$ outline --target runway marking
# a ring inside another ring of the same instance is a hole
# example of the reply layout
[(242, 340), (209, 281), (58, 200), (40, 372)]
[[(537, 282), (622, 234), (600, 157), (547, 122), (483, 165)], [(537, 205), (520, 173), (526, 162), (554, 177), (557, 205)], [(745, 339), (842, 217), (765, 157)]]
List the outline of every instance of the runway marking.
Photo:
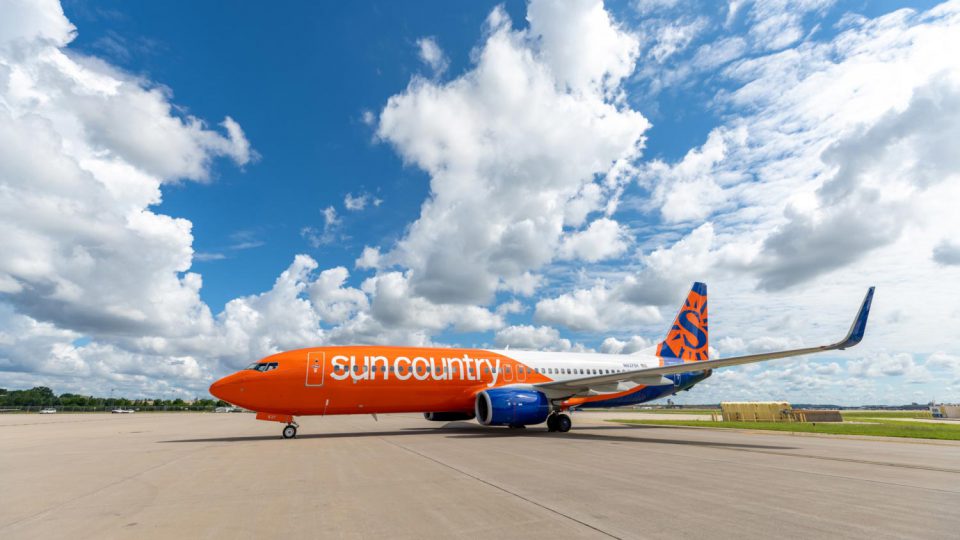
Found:
[(379, 439), (384, 442), (442, 466), (450, 469), (462, 475), (491, 487), (571, 521), (572, 521), (608, 537), (622, 540), (622, 538), (588, 523), (580, 520), (501, 486), (491, 482), (444, 462), (398, 443), (383, 438)]

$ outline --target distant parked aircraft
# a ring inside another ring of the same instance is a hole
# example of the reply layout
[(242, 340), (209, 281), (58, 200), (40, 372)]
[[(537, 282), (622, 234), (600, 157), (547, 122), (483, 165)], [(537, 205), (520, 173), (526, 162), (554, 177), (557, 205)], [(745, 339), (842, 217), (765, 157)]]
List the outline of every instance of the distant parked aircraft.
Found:
[(209, 390), (217, 398), (257, 412), (257, 419), (284, 423), (283, 438), (295, 438), (298, 427), (294, 420), (296, 416), (422, 412), (431, 421), (477, 420), (484, 425), (504, 425), (517, 428), (546, 422), (548, 432), (570, 431), (571, 419), (565, 412), (572, 407), (582, 408), (627, 406), (654, 400), (688, 389), (711, 375), (712, 369), (852, 347), (862, 341), (875, 287), (870, 287), (845, 339), (828, 345), (712, 360), (708, 356), (707, 286), (701, 282), (694, 284), (663, 342), (648, 350), (628, 355), (537, 351), (367, 346), (319, 347), (285, 352), (266, 357), (243, 370), (216, 381)]

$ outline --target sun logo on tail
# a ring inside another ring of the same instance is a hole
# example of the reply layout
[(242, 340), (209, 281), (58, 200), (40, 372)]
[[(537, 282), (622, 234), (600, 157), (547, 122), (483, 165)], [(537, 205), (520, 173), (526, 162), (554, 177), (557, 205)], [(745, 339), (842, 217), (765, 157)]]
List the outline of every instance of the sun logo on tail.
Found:
[(662, 358), (675, 358), (684, 361), (699, 361), (708, 359), (708, 318), (706, 285), (702, 283), (695, 283), (674, 322), (665, 340), (658, 345), (657, 354)]

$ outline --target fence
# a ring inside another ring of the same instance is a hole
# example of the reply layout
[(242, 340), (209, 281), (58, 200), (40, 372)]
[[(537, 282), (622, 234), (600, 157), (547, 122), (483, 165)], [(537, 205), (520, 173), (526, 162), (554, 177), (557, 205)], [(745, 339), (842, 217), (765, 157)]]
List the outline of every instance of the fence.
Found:
[(140, 412), (180, 412), (184, 411), (203, 412), (212, 412), (217, 407), (213, 406), (194, 406), (190, 405), (176, 406), (169, 405), (163, 406), (142, 406), (126, 405), (122, 406), (118, 405), (106, 406), (69, 406), (47, 405), (42, 406), (34, 405), (32, 406), (12, 406), (0, 408), (0, 414), (7, 413), (36, 413), (43, 409), (54, 409), (59, 413), (102, 412), (109, 412), (117, 408), (130, 409)]

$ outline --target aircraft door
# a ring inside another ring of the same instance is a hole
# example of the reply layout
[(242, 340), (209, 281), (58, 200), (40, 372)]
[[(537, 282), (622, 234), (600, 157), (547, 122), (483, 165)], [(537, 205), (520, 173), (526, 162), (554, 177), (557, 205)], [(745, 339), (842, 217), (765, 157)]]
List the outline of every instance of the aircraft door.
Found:
[(325, 352), (322, 351), (318, 352), (308, 352), (306, 366), (306, 380), (305, 385), (309, 387), (314, 387), (323, 386), (325, 377), (326, 364), (325, 359)]
[(511, 364), (507, 364), (502, 367), (502, 377), (504, 381), (512, 381), (513, 377), (512, 370), (513, 372), (513, 367)]
[(518, 382), (526, 381), (526, 371), (527, 369), (525, 365), (517, 365), (513, 367), (517, 370), (516, 378)]

